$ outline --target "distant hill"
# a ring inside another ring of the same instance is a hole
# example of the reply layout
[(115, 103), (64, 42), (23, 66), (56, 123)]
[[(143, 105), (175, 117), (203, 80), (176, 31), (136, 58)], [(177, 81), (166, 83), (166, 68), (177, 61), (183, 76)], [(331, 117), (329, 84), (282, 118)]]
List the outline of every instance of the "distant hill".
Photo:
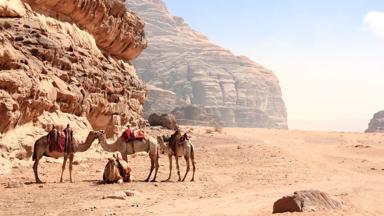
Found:
[(380, 111), (376, 113), (375, 113), (368, 126), (368, 130), (367, 128), (366, 132), (384, 132), (384, 111)]

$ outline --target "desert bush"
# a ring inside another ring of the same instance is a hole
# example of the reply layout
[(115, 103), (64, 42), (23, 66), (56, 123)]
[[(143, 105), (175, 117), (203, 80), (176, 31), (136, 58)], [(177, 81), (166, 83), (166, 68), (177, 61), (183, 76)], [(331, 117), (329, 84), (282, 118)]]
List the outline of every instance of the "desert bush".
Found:
[(218, 133), (222, 133), (223, 131), (223, 127), (219, 125), (217, 125), (214, 127), (214, 131)]

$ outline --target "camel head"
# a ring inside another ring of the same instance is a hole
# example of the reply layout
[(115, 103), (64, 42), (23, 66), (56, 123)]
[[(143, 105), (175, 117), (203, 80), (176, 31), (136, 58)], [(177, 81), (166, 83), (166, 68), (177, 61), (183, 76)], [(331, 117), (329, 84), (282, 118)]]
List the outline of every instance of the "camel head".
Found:
[(157, 137), (157, 141), (160, 146), (160, 150), (161, 154), (165, 154), (168, 153), (169, 149), (168, 147), (169, 147), (170, 136), (168, 135), (162, 135), (164, 136), (159, 136)]
[[(131, 169), (125, 161), (120, 158), (118, 154), (114, 155), (113, 154), (113, 158), (109, 158), (108, 161), (107, 165), (105, 167), (103, 177), (104, 181), (110, 183), (122, 181), (129, 182), (133, 181), (132, 180), (131, 173)], [(125, 176), (121, 176), (121, 170), (119, 170), (119, 162), (125, 171)]]
[(99, 137), (99, 133), (101, 132), (97, 131), (90, 131), (88, 135), (92, 140), (97, 139)]
[(101, 130), (97, 131), (92, 131), (95, 132), (96, 135), (99, 140), (99, 141), (103, 138), (105, 138), (105, 131), (104, 130)]
[(116, 160), (113, 158), (109, 158), (104, 170), (103, 178), (105, 182), (111, 183), (116, 182), (121, 179), (118, 168), (116, 166)]

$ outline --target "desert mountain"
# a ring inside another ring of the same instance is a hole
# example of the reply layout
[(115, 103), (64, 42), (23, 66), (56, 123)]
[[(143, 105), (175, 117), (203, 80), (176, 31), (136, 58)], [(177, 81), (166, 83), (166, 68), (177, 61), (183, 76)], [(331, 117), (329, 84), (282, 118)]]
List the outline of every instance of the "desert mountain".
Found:
[[(278, 80), (271, 71), (245, 57), (236, 56), (229, 51), (210, 42), (207, 37), (189, 27), (181, 17), (173, 17), (162, 0), (127, 0), (126, 4), (146, 22), (145, 32), (149, 42), (149, 46), (138, 59), (133, 62), (141, 78), (149, 85), (149, 96), (145, 106), (146, 117), (153, 112), (170, 112), (177, 106), (180, 113), (180, 107), (191, 105), (202, 107), (222, 121), (227, 126), (281, 128), (287, 128), (287, 114)], [(185, 112), (182, 116), (188, 116)]]
[(119, 130), (120, 125), (130, 122), (137, 124), (143, 124), (143, 106), (145, 98), (145, 86), (136, 74), (135, 69), (129, 62), (140, 54), (147, 44), (144, 34), (144, 22), (133, 13), (128, 11), (122, 1), (114, 0), (97, 0), (93, 1), (79, 0), (52, 0), (48, 1), (36, 0), (1, 0), (0, 5), (0, 131), (2, 135), (0, 141), (0, 147), (13, 148), (18, 148), (20, 143), (24, 145), (33, 145), (35, 137), (44, 133), (54, 125), (65, 125), (69, 123), (75, 130), (75, 139), (85, 135), (91, 129), (105, 129), (110, 137)]

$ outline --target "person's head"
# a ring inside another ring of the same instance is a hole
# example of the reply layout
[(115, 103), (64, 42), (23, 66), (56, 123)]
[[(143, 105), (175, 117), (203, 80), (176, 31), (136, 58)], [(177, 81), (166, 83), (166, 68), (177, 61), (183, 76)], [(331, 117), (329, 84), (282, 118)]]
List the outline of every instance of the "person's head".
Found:
[(67, 128), (69, 128), (69, 124), (67, 124)]
[(127, 128), (131, 128), (131, 124), (127, 124)]

